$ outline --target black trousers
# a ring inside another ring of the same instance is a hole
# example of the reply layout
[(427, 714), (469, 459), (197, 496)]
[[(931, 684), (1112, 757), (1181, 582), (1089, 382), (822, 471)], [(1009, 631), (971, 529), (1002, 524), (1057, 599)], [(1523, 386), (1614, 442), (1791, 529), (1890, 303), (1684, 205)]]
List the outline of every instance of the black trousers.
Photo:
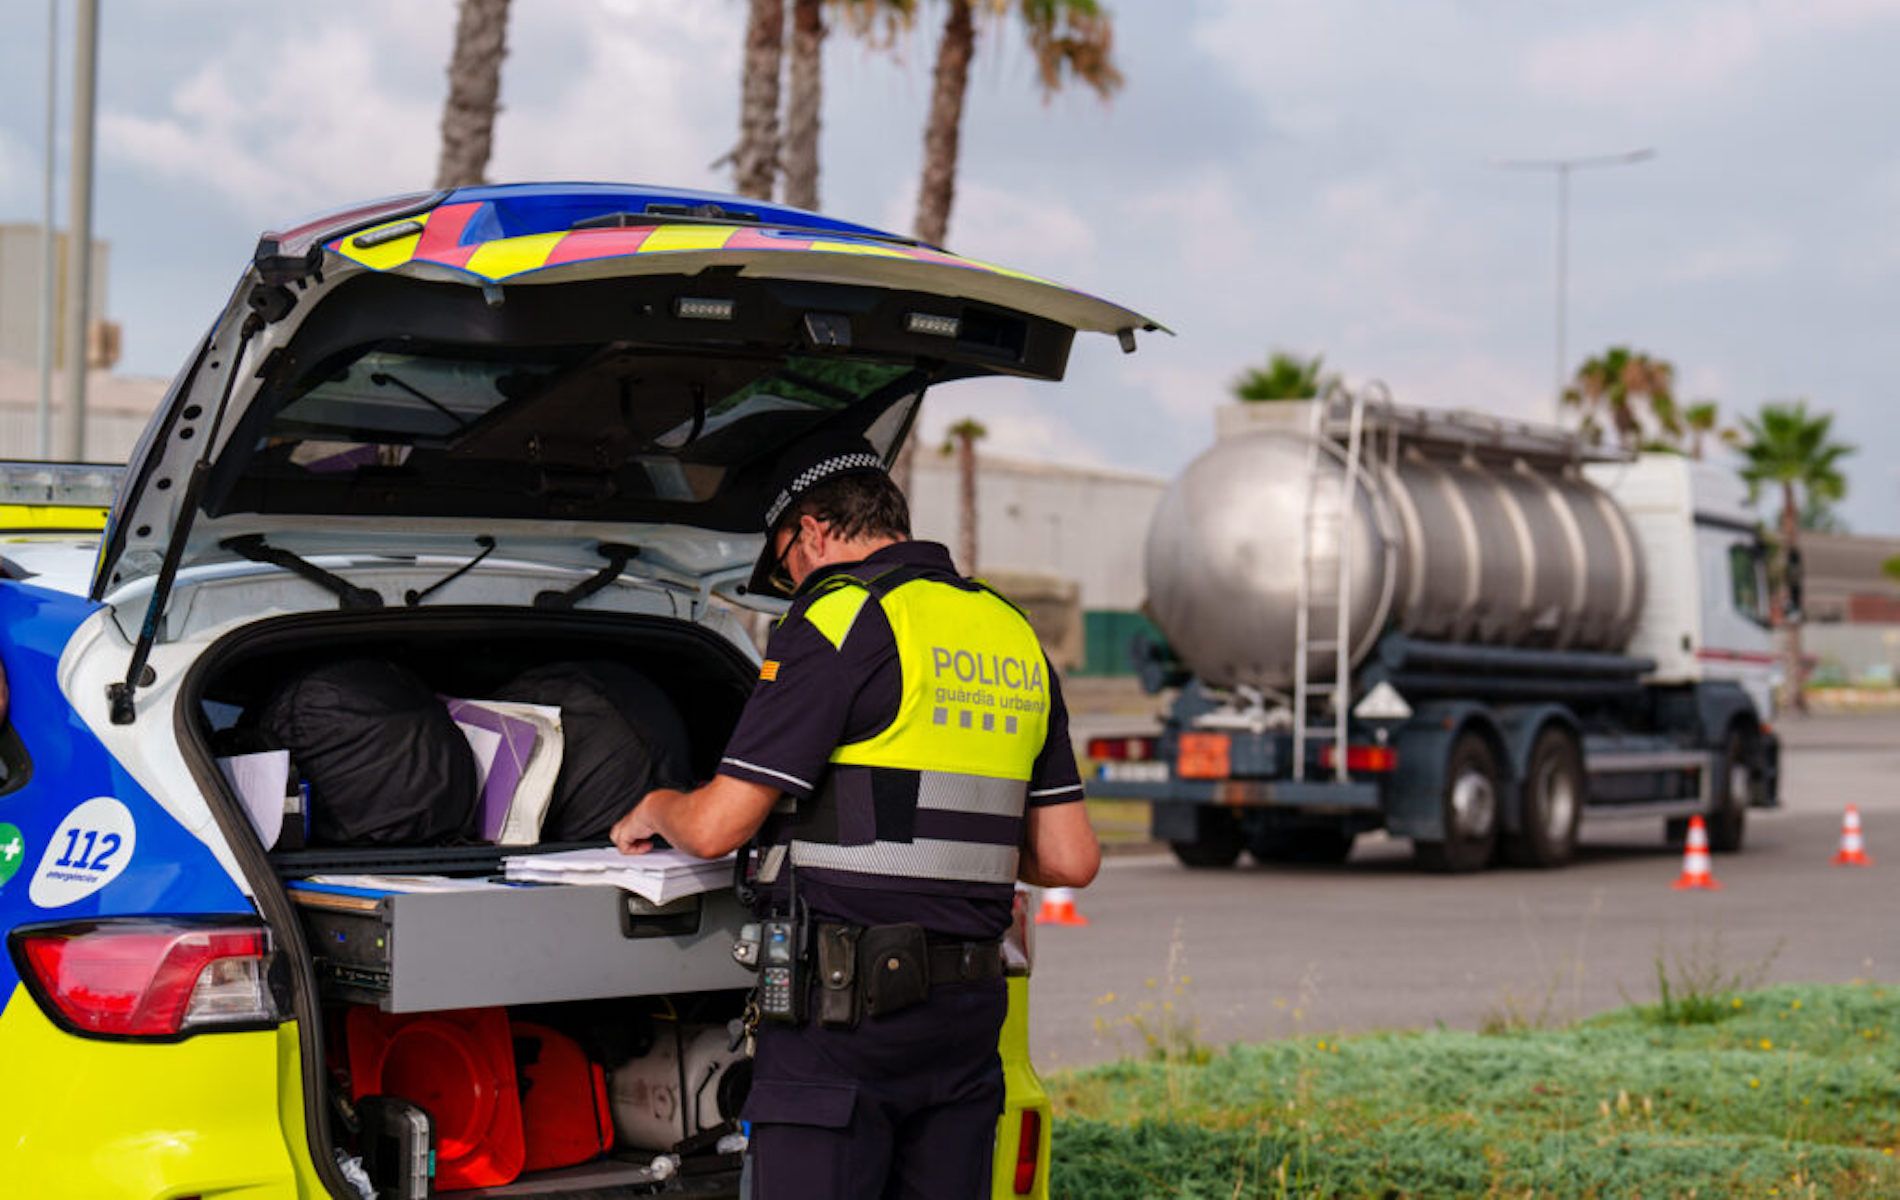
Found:
[(1007, 1006), (1007, 988), (1001, 979), (934, 987), (927, 1001), (886, 1018), (867, 1018), (854, 1030), (829, 1029), (813, 1021), (803, 1026), (767, 1025), (759, 1029), (754, 1081), (742, 1115), (751, 1123), (752, 1200), (980, 1200), (990, 1194), (995, 1132), (1005, 1098), (997, 1043)]

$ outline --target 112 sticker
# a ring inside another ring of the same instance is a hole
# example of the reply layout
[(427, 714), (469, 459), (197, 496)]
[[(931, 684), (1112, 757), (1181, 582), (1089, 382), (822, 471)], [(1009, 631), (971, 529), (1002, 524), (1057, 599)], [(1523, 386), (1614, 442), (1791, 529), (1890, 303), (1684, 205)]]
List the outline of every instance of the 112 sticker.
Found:
[(132, 857), (136, 838), (135, 824), (127, 807), (113, 797), (95, 797), (74, 808), (55, 829), (40, 859), (29, 887), (29, 900), (43, 909), (68, 906), (100, 890), (121, 874)]

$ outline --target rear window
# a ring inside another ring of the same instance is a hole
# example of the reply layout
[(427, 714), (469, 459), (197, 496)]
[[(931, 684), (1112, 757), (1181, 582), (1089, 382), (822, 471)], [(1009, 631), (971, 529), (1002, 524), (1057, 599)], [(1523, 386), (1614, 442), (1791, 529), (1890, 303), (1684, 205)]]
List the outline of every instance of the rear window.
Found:
[[(610, 346), (421, 346), (404, 340), (358, 347), (331, 358), (296, 381), (258, 431), (237, 488), (262, 506), (308, 485), (330, 493), (346, 508), (341, 491), (426, 484), (439, 499), (444, 490), (541, 495), (568, 489), (571, 504), (584, 508), (590, 495), (606, 508), (703, 503), (725, 491), (735, 470), (775, 453), (843, 410), (873, 401), (876, 409), (903, 408), (922, 391), (927, 375), (913, 364), (835, 356), (766, 355), (740, 350), (715, 354)], [(883, 422), (869, 432), (874, 442), (894, 436), (897, 422)], [(492, 506), (476, 502), (462, 511), (479, 511)]]

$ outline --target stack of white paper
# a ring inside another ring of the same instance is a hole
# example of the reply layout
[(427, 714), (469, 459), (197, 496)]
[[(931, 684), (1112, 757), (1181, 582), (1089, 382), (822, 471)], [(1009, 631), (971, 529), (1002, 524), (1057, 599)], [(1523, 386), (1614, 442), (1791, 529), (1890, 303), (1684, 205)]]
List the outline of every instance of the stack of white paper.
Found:
[(611, 885), (630, 891), (655, 904), (666, 904), (681, 898), (729, 886), (733, 875), (733, 854), (717, 859), (701, 859), (676, 850), (657, 850), (641, 855), (625, 855), (610, 847), (548, 854), (510, 856), (502, 861), (508, 881), (590, 885)]
[(437, 875), (372, 874), (322, 874), (308, 877), (303, 883), (348, 887), (374, 891), (404, 893), (439, 893), (506, 890), (507, 884), (479, 878), (450, 877)]

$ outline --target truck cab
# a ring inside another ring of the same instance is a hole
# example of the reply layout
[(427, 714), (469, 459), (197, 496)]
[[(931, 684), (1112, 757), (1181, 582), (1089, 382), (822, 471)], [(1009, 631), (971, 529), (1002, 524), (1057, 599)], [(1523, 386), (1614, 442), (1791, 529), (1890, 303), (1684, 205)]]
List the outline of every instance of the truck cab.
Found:
[(1743, 688), (1764, 723), (1774, 720), (1774, 697), (1782, 675), (1769, 616), (1768, 554), (1756, 516), (1745, 504), (1745, 492), (1732, 471), (1680, 455), (1651, 452), (1624, 463), (1596, 464), (1586, 468), (1587, 476), (1616, 500), (1634, 524), (1648, 564), (1646, 602), (1626, 652), (1655, 662), (1648, 678), (1652, 683), (1693, 685), (1706, 681), (1730, 681)]

